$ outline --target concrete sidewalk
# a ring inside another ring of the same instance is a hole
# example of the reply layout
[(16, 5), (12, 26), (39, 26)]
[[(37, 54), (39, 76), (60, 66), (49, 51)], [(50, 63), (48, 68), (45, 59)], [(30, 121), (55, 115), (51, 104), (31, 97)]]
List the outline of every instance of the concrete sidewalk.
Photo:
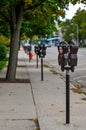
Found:
[[(38, 127), (36, 122), (37, 118), (36, 110), (35, 108), (34, 101), (32, 93), (31, 84), (29, 83), (0, 83), (0, 130), (36, 130)], [(17, 73), (16, 78), (23, 79), (29, 79), (29, 74), (28, 74), (26, 65), (28, 62), (29, 64), (27, 55), (24, 52), (22, 48), (19, 53), (17, 69)], [(6, 72), (6, 68), (4, 68), (0, 73), (0, 78), (3, 77), (4, 79)]]
[[(66, 119), (66, 102), (65, 100), (66, 96), (66, 92), (65, 83), (63, 79), (61, 79), (60, 75), (54, 73), (54, 68), (48, 67), (44, 67), (44, 81), (41, 81), (41, 77), (40, 58), (39, 61), (39, 66), (40, 67), (36, 68), (36, 61), (35, 57), (30, 63), (29, 60), (28, 55), (24, 52), (22, 48), (20, 49), (18, 61), (17, 73), (16, 77), (19, 78), (25, 78), (25, 79), (29, 78), (31, 81), (31, 83), (0, 83), (0, 130), (34, 130), (38, 129), (38, 127), (42, 130), (85, 130), (86, 128), (86, 101), (81, 99), (83, 98), (81, 94), (74, 93), (71, 89), (70, 92), (70, 125), (65, 125)], [(0, 77), (4, 77), (5, 73), (5, 69), (1, 72), (0, 73)]]
[[(37, 110), (38, 115), (38, 119), (40, 127), (41, 130), (77, 130), (85, 130), (86, 128), (86, 111), (85, 113), (86, 107), (86, 101), (82, 100), (82, 98), (83, 98), (81, 94), (74, 93), (71, 89), (70, 92), (70, 125), (66, 125), (66, 89), (64, 80), (62, 79), (61, 78), (59, 74), (53, 73), (57, 70), (53, 70), (55, 69), (51, 67), (46, 68), (45, 66), (44, 68), (44, 81), (41, 81), (41, 71), (40, 64), (38, 69), (37, 69), (34, 67), (35, 66), (35, 60), (30, 63), (30, 67), (32, 65), (33, 67), (31, 67), (29, 70), (29, 66), (28, 64), (28, 69), (30, 76), (33, 92), (34, 97)], [(46, 66), (48, 65), (44, 65)]]

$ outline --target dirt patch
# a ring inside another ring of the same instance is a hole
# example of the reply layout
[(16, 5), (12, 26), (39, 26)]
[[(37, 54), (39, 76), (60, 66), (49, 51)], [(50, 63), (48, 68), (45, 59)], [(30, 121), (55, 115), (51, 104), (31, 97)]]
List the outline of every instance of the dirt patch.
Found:
[(37, 118), (33, 119), (33, 120), (37, 128), (36, 130), (40, 130), (39, 123)]
[(58, 75), (58, 72), (55, 70), (54, 69), (50, 69), (50, 72), (54, 73), (52, 74)]
[(84, 91), (76, 87), (75, 88), (71, 88), (71, 90), (75, 93), (82, 94), (86, 95), (86, 91)]
[(11, 80), (7, 80), (4, 78), (0, 78), (0, 83), (30, 83), (30, 79), (18, 79), (18, 78), (12, 81)]
[(46, 64), (42, 65), (47, 68), (50, 68), (50, 66)]
[(86, 101), (86, 97), (84, 98), (80, 99)]

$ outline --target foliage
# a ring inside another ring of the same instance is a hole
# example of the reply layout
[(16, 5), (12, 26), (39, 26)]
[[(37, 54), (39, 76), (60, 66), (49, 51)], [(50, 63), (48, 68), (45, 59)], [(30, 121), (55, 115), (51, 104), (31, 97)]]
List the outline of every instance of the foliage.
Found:
[[(38, 8), (36, 8), (33, 10), (27, 10), (24, 16), (22, 24), (21, 33), (22, 35), (24, 31), (24, 34), (31, 38), (32, 37), (34, 36), (32, 35), (45, 36), (46, 34), (48, 35), (52, 34), (54, 30), (55, 31), (56, 30), (54, 20), (56, 18), (60, 15), (64, 15), (64, 14), (63, 10), (60, 10), (61, 7), (62, 9), (65, 5), (66, 4), (61, 4), (61, 2), (57, 1), (56, 3), (56, 0), (50, 1), (52, 0), (46, 0), (45, 2), (41, 4)], [(59, 8), (57, 7), (62, 6)]]
[(5, 59), (4, 61), (0, 61), (0, 70), (2, 70), (6, 64), (7, 62)]
[(21, 40), (28, 40), (28, 35), (27, 37), (26, 33), (23, 33), (21, 37)]
[(71, 26), (71, 21), (69, 20), (68, 20), (61, 22), (60, 25), (63, 36), (63, 38), (65, 41), (69, 41), (72, 40), (72, 36), (71, 33), (72, 35), (72, 30), (73, 28)]
[[(60, 16), (64, 17), (65, 13), (65, 12), (64, 8), (68, 8), (69, 1), (65, 0), (64, 1), (62, 0), (63, 1), (57, 0), (58, 1), (54, 0), (53, 1), (51, 0), (45, 0), (39, 7), (35, 8), (33, 9), (35, 10), (27, 10), (24, 16), (23, 23), (22, 21), (21, 36), (24, 31), (24, 34), (31, 38), (32, 37), (34, 36), (32, 35), (45, 36), (46, 34), (49, 35), (53, 33), (53, 31), (56, 31), (54, 20), (55, 18), (56, 20), (59, 19), (59, 15)], [(70, 3), (76, 4), (77, 1), (78, 3), (78, 0), (73, 0), (69, 2), (72, 2)], [(39, 0), (35, 1), (35, 2), (39, 2), (37, 1)], [(34, 4), (34, 0), (33, 0), (33, 2)]]
[(0, 34), (5, 36), (6, 37), (10, 38), (10, 30), (9, 25), (3, 24), (3, 22), (1, 18), (0, 20)]
[(85, 47), (86, 49), (86, 45), (85, 44), (81, 44), (83, 45), (79, 46), (84, 48)]
[(3, 35), (0, 35), (0, 44), (2, 44), (2, 43), (7, 46), (11, 45), (10, 44), (10, 39), (9, 39)]
[(32, 37), (34, 36), (32, 35), (43, 35), (43, 36), (47, 34), (52, 34), (53, 30), (55, 31), (55, 26), (54, 19), (56, 19), (60, 16), (64, 17), (65, 12), (64, 9), (68, 7), (68, 3), (71, 2), (74, 4), (79, 0), (71, 0), (73, 1), (67, 0), (40, 0), (42, 1), (38, 0), (9, 0), (10, 1), (6, 0), (0, 0), (0, 26), (1, 34), (2, 34), (9, 37), (11, 32), (10, 31), (10, 27), (11, 23), (10, 19), (9, 14), (11, 10), (10, 10), (12, 5), (16, 7), (16, 11), (19, 12), (19, 11), (16, 6), (17, 6), (17, 4), (21, 1), (25, 4), (23, 4), (24, 10), (24, 17), (22, 25), (21, 34), (22, 36), (22, 34), (27, 36), (31, 38)]
[(77, 30), (78, 32), (79, 41), (84, 41), (86, 38), (86, 10), (84, 10), (78, 9), (76, 13), (72, 19), (70, 20), (67, 19), (66, 21), (62, 21), (60, 24), (61, 29), (65, 40), (68, 41), (74, 39), (76, 40), (77, 38)]
[(79, 32), (79, 40), (83, 40), (86, 39), (86, 10), (84, 10), (78, 9), (74, 17), (73, 17), (72, 21), (74, 24), (78, 24)]
[[(0, 0), (0, 30), (1, 28), (0, 34), (2, 34), (6, 36), (10, 37), (10, 53), (8, 65), (6, 79), (13, 80), (14, 80), (16, 72), (16, 68), (18, 56), (19, 43), (20, 33), (20, 27), (21, 29), (21, 35), (23, 34), (32, 38), (33, 35), (39, 35), (37, 36), (43, 35), (44, 37), (44, 35), (52, 33), (52, 32), (55, 28), (54, 23), (54, 19), (58, 20), (56, 19), (60, 16), (58, 15), (64, 16), (64, 9), (67, 8), (69, 2), (74, 2), (74, 5), (78, 0), (41, 0)], [(22, 23), (22, 19), (23, 19), (23, 23)], [(21, 26), (21, 24), (22, 25), (22, 29)]]
[(4, 44), (0, 44), (0, 61), (4, 60), (5, 58), (6, 60), (7, 51), (6, 46)]

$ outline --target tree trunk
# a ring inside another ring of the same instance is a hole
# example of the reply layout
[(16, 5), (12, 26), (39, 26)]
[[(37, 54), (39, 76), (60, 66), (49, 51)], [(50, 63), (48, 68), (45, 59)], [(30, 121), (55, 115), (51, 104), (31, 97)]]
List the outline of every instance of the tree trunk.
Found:
[(11, 22), (11, 27), (10, 25), (11, 29), (11, 40), (10, 49), (10, 53), (8, 65), (6, 77), (7, 80), (11, 80), (11, 81), (15, 80), (16, 76), (16, 68), (18, 56), (19, 42), (20, 31), (21, 23), (23, 15), (23, 8), (24, 4), (20, 3), (16, 4), (18, 5), (12, 5), (11, 8), (11, 16), (10, 14), (11, 18), (10, 16)]
[(19, 37), (18, 39), (19, 31), (20, 30), (15, 29), (13, 33), (13, 35), (10, 48), (10, 53), (8, 66), (6, 78), (8, 80), (14, 80), (15, 79), (16, 71), (17, 60), (18, 54), (18, 50), (19, 44), (18, 46), (19, 40), (18, 41)]

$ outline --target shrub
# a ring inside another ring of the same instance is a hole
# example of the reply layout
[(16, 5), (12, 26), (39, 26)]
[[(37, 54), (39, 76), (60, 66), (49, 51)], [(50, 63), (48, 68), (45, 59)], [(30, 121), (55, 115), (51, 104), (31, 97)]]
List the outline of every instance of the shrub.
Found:
[(4, 44), (0, 44), (0, 61), (4, 61), (2, 60), (6, 59), (7, 51), (6, 46)]
[(2, 43), (7, 46), (11, 45), (10, 44), (10, 39), (9, 39), (3, 35), (0, 35), (0, 44), (2, 44)]
[(2, 70), (6, 64), (7, 63), (6, 59), (5, 61), (0, 61), (0, 70)]
[(85, 44), (83, 45), (82, 46), (82, 47), (86, 47), (86, 44)]

